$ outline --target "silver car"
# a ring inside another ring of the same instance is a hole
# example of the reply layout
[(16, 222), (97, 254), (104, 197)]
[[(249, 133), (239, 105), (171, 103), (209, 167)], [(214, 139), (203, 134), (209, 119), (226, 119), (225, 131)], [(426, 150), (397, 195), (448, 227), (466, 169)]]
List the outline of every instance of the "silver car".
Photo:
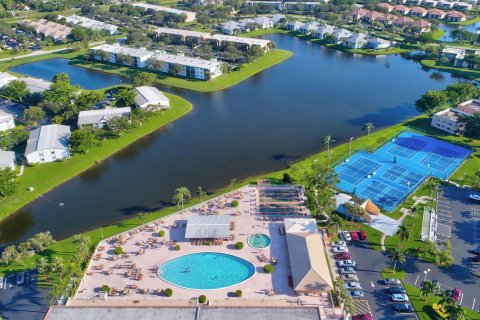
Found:
[(339, 268), (340, 275), (341, 274), (354, 274), (357, 272), (351, 267), (342, 267), (344, 268)]
[(348, 290), (360, 290), (362, 289), (360, 283), (358, 282), (346, 282), (345, 284), (345, 288)]

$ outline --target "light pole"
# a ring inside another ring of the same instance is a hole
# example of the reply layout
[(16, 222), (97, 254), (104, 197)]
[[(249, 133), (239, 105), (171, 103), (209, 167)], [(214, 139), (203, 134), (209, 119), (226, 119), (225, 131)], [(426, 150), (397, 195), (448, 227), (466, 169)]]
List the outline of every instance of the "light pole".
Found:
[(352, 149), (352, 145), (353, 137), (350, 138), (349, 147), (349, 158), (351, 155)]
[(430, 172), (430, 163), (428, 163), (427, 166), (427, 178), (429, 176)]
[(424, 271), (425, 276), (424, 277), (424, 281), (422, 282), (425, 282), (427, 278), (428, 273), (432, 270), (430, 269), (428, 269)]

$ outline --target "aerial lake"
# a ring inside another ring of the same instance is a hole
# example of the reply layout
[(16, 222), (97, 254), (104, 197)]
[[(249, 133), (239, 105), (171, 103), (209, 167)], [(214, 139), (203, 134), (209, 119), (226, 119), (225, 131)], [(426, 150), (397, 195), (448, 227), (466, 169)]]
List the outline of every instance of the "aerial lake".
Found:
[[(285, 168), (287, 164), (301, 159), (324, 148), (322, 140), (327, 135), (331, 135), (335, 141), (332, 146), (365, 134), (361, 129), (365, 122), (374, 122), (375, 130), (392, 125), (418, 114), (413, 103), (428, 89), (442, 89), (458, 79), (447, 73), (423, 69), (420, 64), (397, 55), (375, 57), (349, 54), (333, 50), (285, 35), (270, 35), (265, 37), (276, 42), (277, 47), (295, 52), (293, 57), (226, 90), (212, 93), (201, 93), (164, 87), (165, 91), (182, 96), (191, 102), (195, 108), (190, 114), (144, 138), (98, 165), (39, 198), (0, 223), (0, 242), (5, 243), (21, 240), (38, 232), (49, 230), (58, 239), (134, 216), (138, 212), (158, 210), (170, 203), (175, 187), (186, 186), (193, 191), (198, 185), (210, 191), (227, 185), (233, 177), (238, 180), (262, 173)], [(67, 72), (74, 82), (87, 87), (97, 80), (87, 78), (87, 82), (81, 82), (79, 74), (90, 72), (64, 63), (43, 76), (41, 70), (53, 64), (51, 59), (17, 67), (13, 70), (48, 79), (56, 72)], [(94, 85), (109, 86), (112, 82), (107, 81)]]
[(480, 28), (480, 22), (478, 22), (473, 24), (465, 26), (449, 24), (445, 23), (439, 23), (438, 26), (439, 28), (444, 30), (445, 34), (440, 38), (439, 39), (440, 41), (449, 42), (453, 42), (454, 40), (451, 36), (451, 31), (458, 29), (462, 29), (466, 31), (468, 31), (472, 33), (476, 33), (478, 28)]

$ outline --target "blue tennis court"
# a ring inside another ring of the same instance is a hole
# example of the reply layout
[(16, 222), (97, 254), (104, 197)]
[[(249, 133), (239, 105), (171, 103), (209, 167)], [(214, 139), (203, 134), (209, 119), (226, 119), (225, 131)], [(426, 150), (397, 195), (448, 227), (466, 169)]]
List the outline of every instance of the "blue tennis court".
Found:
[(337, 187), (362, 199), (369, 199), (387, 211), (393, 211), (399, 205), (430, 176), (447, 179), (472, 151), (456, 145), (408, 131), (405, 131), (373, 153), (362, 151), (357, 152), (344, 162), (334, 168), (340, 180)]

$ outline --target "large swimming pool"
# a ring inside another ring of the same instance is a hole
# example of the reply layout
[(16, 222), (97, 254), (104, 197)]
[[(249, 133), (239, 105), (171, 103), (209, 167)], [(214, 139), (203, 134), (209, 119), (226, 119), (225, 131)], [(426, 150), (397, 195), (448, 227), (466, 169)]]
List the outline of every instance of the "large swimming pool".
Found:
[(182, 256), (168, 261), (158, 267), (157, 274), (159, 277), (167, 282), (180, 287), (198, 290), (209, 290), (225, 288), (238, 284), (252, 277), (255, 273), (255, 266), (251, 263), (241, 258), (227, 254), (211, 252), (202, 252)]

